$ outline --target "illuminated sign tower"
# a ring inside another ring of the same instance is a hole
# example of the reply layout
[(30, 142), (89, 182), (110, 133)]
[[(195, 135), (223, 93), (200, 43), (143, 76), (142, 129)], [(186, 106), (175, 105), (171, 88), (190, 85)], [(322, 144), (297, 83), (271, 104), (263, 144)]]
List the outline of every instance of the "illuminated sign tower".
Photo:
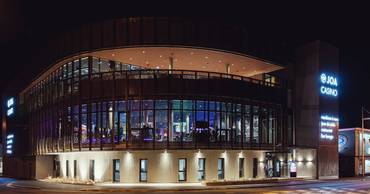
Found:
[(295, 111), (296, 131), (295, 142), (297, 146), (315, 147), (317, 151), (317, 178), (338, 178), (338, 131), (340, 119), (338, 112), (338, 97), (340, 94), (340, 80), (338, 75), (339, 59), (339, 53), (338, 49), (328, 44), (318, 41), (305, 45), (297, 50), (297, 71), (295, 79), (295, 89), (296, 97)]

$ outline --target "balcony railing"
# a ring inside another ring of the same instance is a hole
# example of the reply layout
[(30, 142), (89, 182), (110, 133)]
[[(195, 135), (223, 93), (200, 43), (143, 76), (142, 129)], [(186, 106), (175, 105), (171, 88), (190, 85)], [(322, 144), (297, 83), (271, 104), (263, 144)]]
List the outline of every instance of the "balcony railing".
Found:
[(273, 83), (248, 77), (237, 75), (221, 73), (213, 72), (202, 71), (184, 70), (177, 70), (155, 69), (144, 69), (140, 70), (129, 70), (106, 72), (94, 73), (90, 76), (93, 78), (101, 78), (106, 80), (126, 78), (131, 79), (147, 79), (162, 78), (166, 78), (170, 77), (172, 78), (200, 80), (221, 79), (234, 80), (238, 80), (246, 82), (263, 86), (282, 88), (280, 87), (284, 86), (280, 83)]

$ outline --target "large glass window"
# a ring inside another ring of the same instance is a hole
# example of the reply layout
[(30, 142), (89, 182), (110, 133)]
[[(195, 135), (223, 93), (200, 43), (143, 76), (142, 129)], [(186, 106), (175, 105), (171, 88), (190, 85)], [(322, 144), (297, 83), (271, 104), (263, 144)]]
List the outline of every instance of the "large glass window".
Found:
[(167, 141), (168, 135), (168, 104), (167, 100), (156, 100), (155, 103), (155, 137), (156, 141), (162, 142)]
[(81, 58), (81, 79), (85, 79), (89, 77), (87, 76), (89, 73), (88, 63), (88, 59), (86, 56), (85, 58)]
[(244, 116), (244, 142), (249, 143), (250, 143), (250, 138), (251, 122), (250, 105), (245, 105)]
[(171, 115), (172, 127), (170, 135), (170, 140), (173, 141), (181, 141), (182, 135), (183, 131), (184, 132), (182, 120), (182, 110), (181, 112), (182, 107), (181, 100), (172, 100), (171, 103), (171, 110), (172, 108)]
[(178, 175), (179, 181), (186, 181), (187, 177), (187, 162), (186, 158), (180, 158), (178, 161)]
[(252, 141), (254, 141), (251, 143), (259, 143), (259, 107), (255, 106), (253, 108), (253, 137)]
[(268, 124), (269, 119), (268, 116), (268, 112), (266, 108), (261, 108), (261, 138), (262, 142), (260, 142), (264, 144), (268, 143), (268, 134), (269, 136), (268, 132), (269, 122)]

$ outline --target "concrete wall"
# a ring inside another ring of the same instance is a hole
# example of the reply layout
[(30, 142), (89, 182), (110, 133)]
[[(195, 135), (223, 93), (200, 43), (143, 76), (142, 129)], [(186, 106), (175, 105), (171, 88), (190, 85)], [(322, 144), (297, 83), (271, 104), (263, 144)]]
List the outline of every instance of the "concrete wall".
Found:
[(316, 178), (316, 163), (317, 165), (316, 158), (316, 150), (314, 149), (296, 149), (296, 153), (297, 169), (297, 177), (306, 178)]
[(36, 165), (36, 169), (35, 178), (38, 179), (43, 179), (49, 176), (52, 176), (53, 174), (53, 166), (54, 156), (46, 155), (42, 156), (36, 156), (36, 162), (35, 160)]
[[(148, 159), (148, 182), (178, 182), (178, 158), (187, 158), (187, 182), (198, 182), (197, 177), (198, 158), (206, 158), (206, 181), (217, 180), (217, 158), (225, 158), (225, 180), (239, 180), (239, 162), (238, 158), (244, 158), (245, 166), (245, 178), (252, 178), (253, 174), (253, 158), (257, 158), (258, 162), (257, 178), (265, 178), (265, 151), (254, 151), (246, 150), (241, 152), (240, 150), (230, 150), (226, 151), (222, 150), (169, 150), (167, 151), (155, 150), (150, 151), (121, 151), (87, 152), (63, 153), (57, 156), (60, 161), (61, 172), (61, 176), (66, 178), (66, 160), (69, 160), (69, 174), (73, 177), (73, 161), (77, 159), (77, 179), (87, 180), (89, 177), (89, 160), (95, 160), (95, 180), (99, 182), (111, 182), (113, 171), (113, 159), (120, 159), (120, 182), (131, 183), (139, 182), (139, 163), (140, 159)], [(297, 165), (298, 177), (307, 177), (314, 178), (316, 174), (315, 162), (311, 162), (307, 165), (308, 159)], [(304, 155), (304, 158), (308, 158), (315, 157), (315, 150), (301, 151), (296, 155)], [(286, 172), (282, 172), (282, 176), (288, 176), (287, 168), (283, 168)]]

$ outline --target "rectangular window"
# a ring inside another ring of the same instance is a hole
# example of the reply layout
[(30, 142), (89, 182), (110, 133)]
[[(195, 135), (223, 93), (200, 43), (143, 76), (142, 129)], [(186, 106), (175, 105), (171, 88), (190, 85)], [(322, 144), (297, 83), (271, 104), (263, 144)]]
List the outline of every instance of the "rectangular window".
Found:
[(187, 163), (186, 158), (180, 158), (178, 161), (178, 175), (179, 181), (186, 181), (187, 176), (186, 171), (187, 173)]
[(217, 170), (218, 168), (218, 179), (224, 179), (224, 158), (219, 158), (218, 161)]
[(120, 182), (120, 160), (118, 159), (113, 159), (113, 182)]
[(199, 181), (204, 180), (205, 180), (205, 158), (199, 158), (198, 161), (198, 179)]
[(66, 177), (69, 177), (69, 160), (66, 160)]
[(89, 163), (89, 179), (94, 181), (95, 179), (95, 160), (90, 160)]
[(73, 178), (77, 178), (77, 160), (74, 160), (73, 173)]
[(239, 158), (239, 178), (243, 178), (244, 176), (244, 158)]
[(142, 182), (147, 182), (148, 165), (148, 160), (146, 159), (140, 159), (140, 168), (139, 181)]

